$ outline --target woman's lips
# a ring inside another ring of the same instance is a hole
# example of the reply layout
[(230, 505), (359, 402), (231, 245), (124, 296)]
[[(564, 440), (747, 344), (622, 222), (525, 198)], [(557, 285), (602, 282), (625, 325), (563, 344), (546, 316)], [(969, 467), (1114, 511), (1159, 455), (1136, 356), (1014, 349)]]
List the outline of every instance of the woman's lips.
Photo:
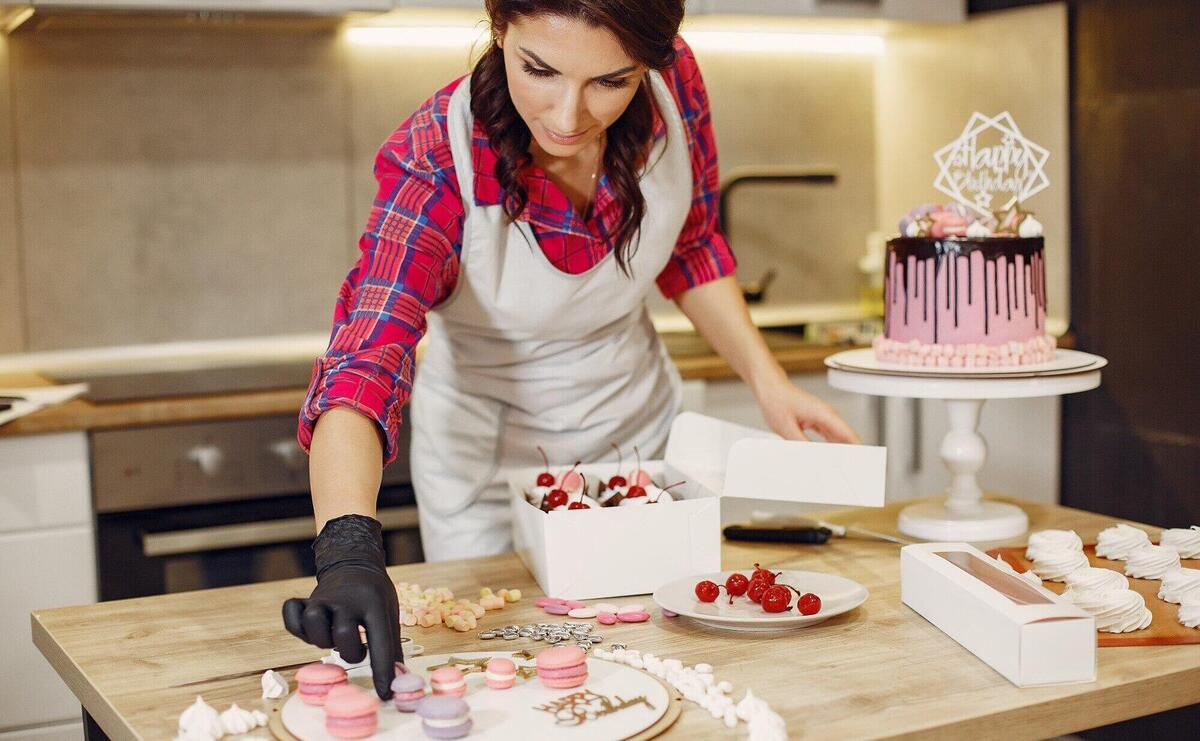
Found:
[(543, 128), (548, 137), (554, 142), (560, 145), (569, 145), (577, 143), (582, 140), (586, 133), (586, 131), (571, 135), (562, 135), (544, 126)]

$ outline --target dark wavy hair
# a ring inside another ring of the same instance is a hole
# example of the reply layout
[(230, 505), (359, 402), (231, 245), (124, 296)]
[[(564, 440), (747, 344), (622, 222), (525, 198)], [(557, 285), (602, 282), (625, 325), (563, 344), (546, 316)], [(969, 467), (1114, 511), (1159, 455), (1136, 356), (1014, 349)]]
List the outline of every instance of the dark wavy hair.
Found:
[[(675, 61), (674, 41), (684, 14), (684, 0), (485, 0), (493, 38), (474, 67), (470, 82), (472, 113), (486, 133), (497, 158), (495, 174), (504, 192), (503, 207), (508, 218), (516, 221), (528, 203), (527, 174), (532, 161), (530, 131), (513, 104), (509, 92), (502, 50), (496, 45), (496, 38), (514, 19), (549, 14), (577, 20), (611, 31), (629, 57), (651, 69), (662, 70)], [(638, 170), (646, 163), (652, 139), (653, 99), (648, 79), (644, 78), (624, 113), (607, 130), (607, 144), (602, 163), (622, 212), (613, 235), (616, 262), (625, 274), (630, 275), (629, 263), (637, 249), (634, 240), (647, 207), (638, 182)]]

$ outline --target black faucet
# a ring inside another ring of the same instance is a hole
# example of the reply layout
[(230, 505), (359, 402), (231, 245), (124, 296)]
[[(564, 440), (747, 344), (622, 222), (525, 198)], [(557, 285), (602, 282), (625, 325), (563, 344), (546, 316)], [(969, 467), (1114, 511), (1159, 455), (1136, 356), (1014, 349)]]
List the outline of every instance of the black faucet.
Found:
[[(830, 167), (808, 167), (764, 166), (737, 168), (727, 175), (720, 185), (718, 200), (718, 217), (722, 230), (727, 238), (732, 243), (729, 227), (728, 215), (729, 199), (734, 189), (739, 185), (750, 182), (780, 184), (799, 183), (821, 185), (832, 185), (836, 183), (837, 175)], [(743, 296), (748, 304), (760, 303), (765, 299), (766, 289), (775, 278), (776, 272), (774, 268), (769, 268), (759, 280), (742, 285)]]

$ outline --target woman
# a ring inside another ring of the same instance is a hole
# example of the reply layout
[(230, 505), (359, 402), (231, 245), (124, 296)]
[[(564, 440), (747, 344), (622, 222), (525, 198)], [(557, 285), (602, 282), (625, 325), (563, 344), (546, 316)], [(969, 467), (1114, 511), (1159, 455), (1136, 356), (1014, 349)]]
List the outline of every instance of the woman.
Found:
[[(380, 526), (373, 518), (382, 465), (394, 458), (399, 411), (412, 387), (412, 467), (425, 554), (431, 560), (487, 555), (511, 549), (503, 469), (537, 464), (536, 445), (544, 446), (560, 461), (601, 459), (615, 442), (652, 455), (661, 451), (680, 400), (680, 380), (647, 316), (643, 301), (656, 282), (753, 390), (769, 425), (783, 437), (799, 439), (810, 429), (833, 441), (854, 442), (857, 438), (830, 406), (792, 386), (753, 325), (733, 276), (734, 260), (716, 222), (717, 161), (706, 95), (694, 58), (677, 35), (683, 0), (487, 0), (493, 40), (468, 78), (441, 89), (390, 137), (375, 162), (380, 190), (361, 243), (363, 255), (341, 289), (329, 351), (319, 362), (300, 421), (300, 442), (310, 451), (319, 585), (308, 600), (288, 600), (283, 609), (288, 630), (319, 647), (337, 647), (347, 661), (363, 659), (358, 626), (367, 630), (378, 694), (386, 699), (399, 638), (395, 592), (385, 572)], [(414, 346), (427, 329), (429, 337), (414, 384)]]

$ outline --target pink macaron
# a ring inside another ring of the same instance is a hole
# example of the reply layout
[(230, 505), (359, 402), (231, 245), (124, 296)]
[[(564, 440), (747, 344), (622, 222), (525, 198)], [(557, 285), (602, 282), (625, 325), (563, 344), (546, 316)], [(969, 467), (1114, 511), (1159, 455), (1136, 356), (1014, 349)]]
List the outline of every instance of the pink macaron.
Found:
[(587, 680), (588, 672), (586, 653), (576, 646), (556, 646), (539, 652), (536, 659), (537, 676), (545, 687), (555, 689), (564, 689), (580, 686)]
[(295, 676), (298, 686), (298, 694), (304, 703), (312, 705), (324, 705), (327, 695), (332, 687), (347, 683), (347, 675), (345, 670), (336, 664), (314, 663), (302, 667), (297, 671)]
[(350, 739), (366, 738), (373, 735), (378, 726), (378, 709), (379, 703), (374, 694), (360, 689), (352, 685), (344, 685), (326, 694), (324, 706), (326, 731), (337, 738)]
[(455, 667), (447, 666), (438, 669), (431, 673), (430, 680), (433, 695), (450, 695), (463, 698), (466, 692), (466, 684), (465, 677), (462, 671)]
[(494, 689), (507, 689), (514, 686), (516, 677), (516, 667), (514, 662), (508, 659), (496, 656), (488, 661), (486, 667), (485, 680), (488, 687)]

